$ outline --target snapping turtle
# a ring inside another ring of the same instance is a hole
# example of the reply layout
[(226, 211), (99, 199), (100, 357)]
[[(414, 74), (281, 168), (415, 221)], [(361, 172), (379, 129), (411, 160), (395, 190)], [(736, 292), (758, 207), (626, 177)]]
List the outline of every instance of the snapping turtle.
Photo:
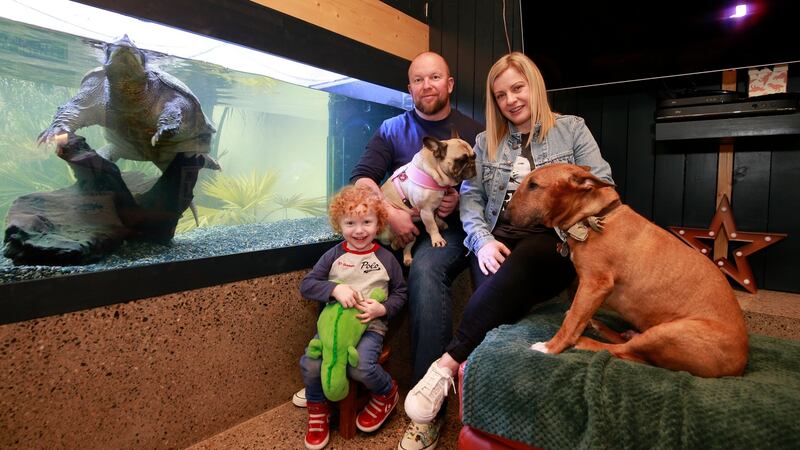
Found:
[(103, 126), (108, 144), (96, 152), (110, 161), (116, 162), (119, 158), (153, 162), (163, 172), (178, 153), (189, 155), (200, 154), (205, 160), (205, 167), (219, 169), (217, 162), (209, 156), (211, 135), (216, 132), (214, 126), (204, 114), (197, 98), (185, 84), (167, 73), (148, 67), (146, 55), (125, 35), (118, 40), (105, 46), (105, 60), (102, 66), (91, 71), (84, 76), (78, 93), (69, 101), (58, 109), (50, 126), (39, 135), (38, 140), (40, 144), (66, 132), (74, 132), (81, 128), (96, 124)]

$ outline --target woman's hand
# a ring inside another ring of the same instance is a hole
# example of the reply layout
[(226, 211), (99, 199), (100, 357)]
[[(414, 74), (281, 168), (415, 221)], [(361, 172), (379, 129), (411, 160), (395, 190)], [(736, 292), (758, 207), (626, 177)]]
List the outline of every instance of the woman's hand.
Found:
[(496, 240), (492, 240), (479, 249), (477, 256), (480, 268), (484, 275), (489, 275), (490, 271), (493, 274), (499, 270), (500, 266), (505, 260), (508, 255), (510, 255), (511, 251), (506, 245), (501, 242)]
[(364, 300), (361, 293), (353, 289), (348, 284), (338, 284), (334, 289), (331, 295), (345, 308), (352, 308)]
[(451, 186), (446, 192), (437, 210), (438, 216), (444, 218), (451, 214), (457, 207), (459, 203), (459, 193)]
[(356, 318), (360, 319), (361, 323), (366, 323), (376, 318), (386, 315), (386, 308), (382, 303), (370, 298), (356, 305), (356, 308), (363, 313), (355, 316)]

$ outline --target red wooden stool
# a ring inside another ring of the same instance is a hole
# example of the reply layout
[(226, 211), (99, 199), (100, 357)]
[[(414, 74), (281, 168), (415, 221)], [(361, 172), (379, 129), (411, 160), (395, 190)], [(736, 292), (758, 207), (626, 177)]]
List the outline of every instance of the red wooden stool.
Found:
[[(352, 439), (356, 434), (356, 419), (358, 412), (369, 402), (369, 394), (359, 396), (360, 384), (350, 379), (349, 384), (349, 391), (347, 396), (343, 399), (337, 402), (339, 410), (339, 434), (345, 439)], [(389, 359), (391, 349), (388, 344), (384, 346), (377, 362), (382, 365)]]

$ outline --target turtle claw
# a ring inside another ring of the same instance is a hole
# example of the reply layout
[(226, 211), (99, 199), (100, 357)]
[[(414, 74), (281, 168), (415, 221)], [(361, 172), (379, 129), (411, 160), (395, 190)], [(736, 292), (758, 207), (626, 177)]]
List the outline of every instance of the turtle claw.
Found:
[(59, 135), (69, 133), (70, 130), (59, 127), (56, 128), (50, 127), (39, 134), (36, 140), (37, 145), (41, 146), (42, 144), (46, 144), (56, 139)]

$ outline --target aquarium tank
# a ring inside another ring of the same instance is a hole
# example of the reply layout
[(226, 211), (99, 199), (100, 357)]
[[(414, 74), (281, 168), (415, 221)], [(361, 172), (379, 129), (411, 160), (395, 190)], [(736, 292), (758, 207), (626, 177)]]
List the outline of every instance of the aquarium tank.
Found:
[[(349, 175), (379, 123), (413, 105), (408, 94), (222, 41), (63, 0), (0, 0), (0, 213), (7, 236), (9, 224), (20, 219), (12, 213), (27, 198), (39, 203), (51, 193), (73, 191), (87, 173), (68, 162), (55, 136), (68, 130), (85, 139), (83, 150), (93, 155), (111, 147), (110, 174), (119, 168), (114, 183), (124, 180), (123, 191), (135, 184), (151, 186), (166, 175), (175, 154), (154, 156), (146, 151), (134, 154), (132, 142), (144, 139), (170, 149), (168, 143), (184, 133), (196, 141), (202, 157), (189, 186), (175, 186), (175, 201), (181, 203), (181, 189), (193, 191), (193, 202), (177, 218), (173, 234), (164, 242), (142, 239), (125, 239), (104, 253), (70, 263), (27, 262), (0, 255), (0, 284), (300, 245), (336, 240), (327, 220), (327, 199), (349, 180)], [(127, 83), (133, 83), (132, 68), (113, 63), (124, 83), (112, 79), (108, 68), (106, 94), (92, 87), (92, 79), (111, 57), (137, 55), (136, 48), (144, 57), (125, 60), (162, 84), (156, 92), (123, 101), (133, 111), (167, 110), (177, 102), (183, 102), (182, 120), (172, 123), (165, 112), (152, 130), (140, 122), (142, 113), (119, 112), (104, 125), (90, 125), (89, 107), (117, 105)], [(82, 211), (70, 201), (53, 200), (69, 219)]]

